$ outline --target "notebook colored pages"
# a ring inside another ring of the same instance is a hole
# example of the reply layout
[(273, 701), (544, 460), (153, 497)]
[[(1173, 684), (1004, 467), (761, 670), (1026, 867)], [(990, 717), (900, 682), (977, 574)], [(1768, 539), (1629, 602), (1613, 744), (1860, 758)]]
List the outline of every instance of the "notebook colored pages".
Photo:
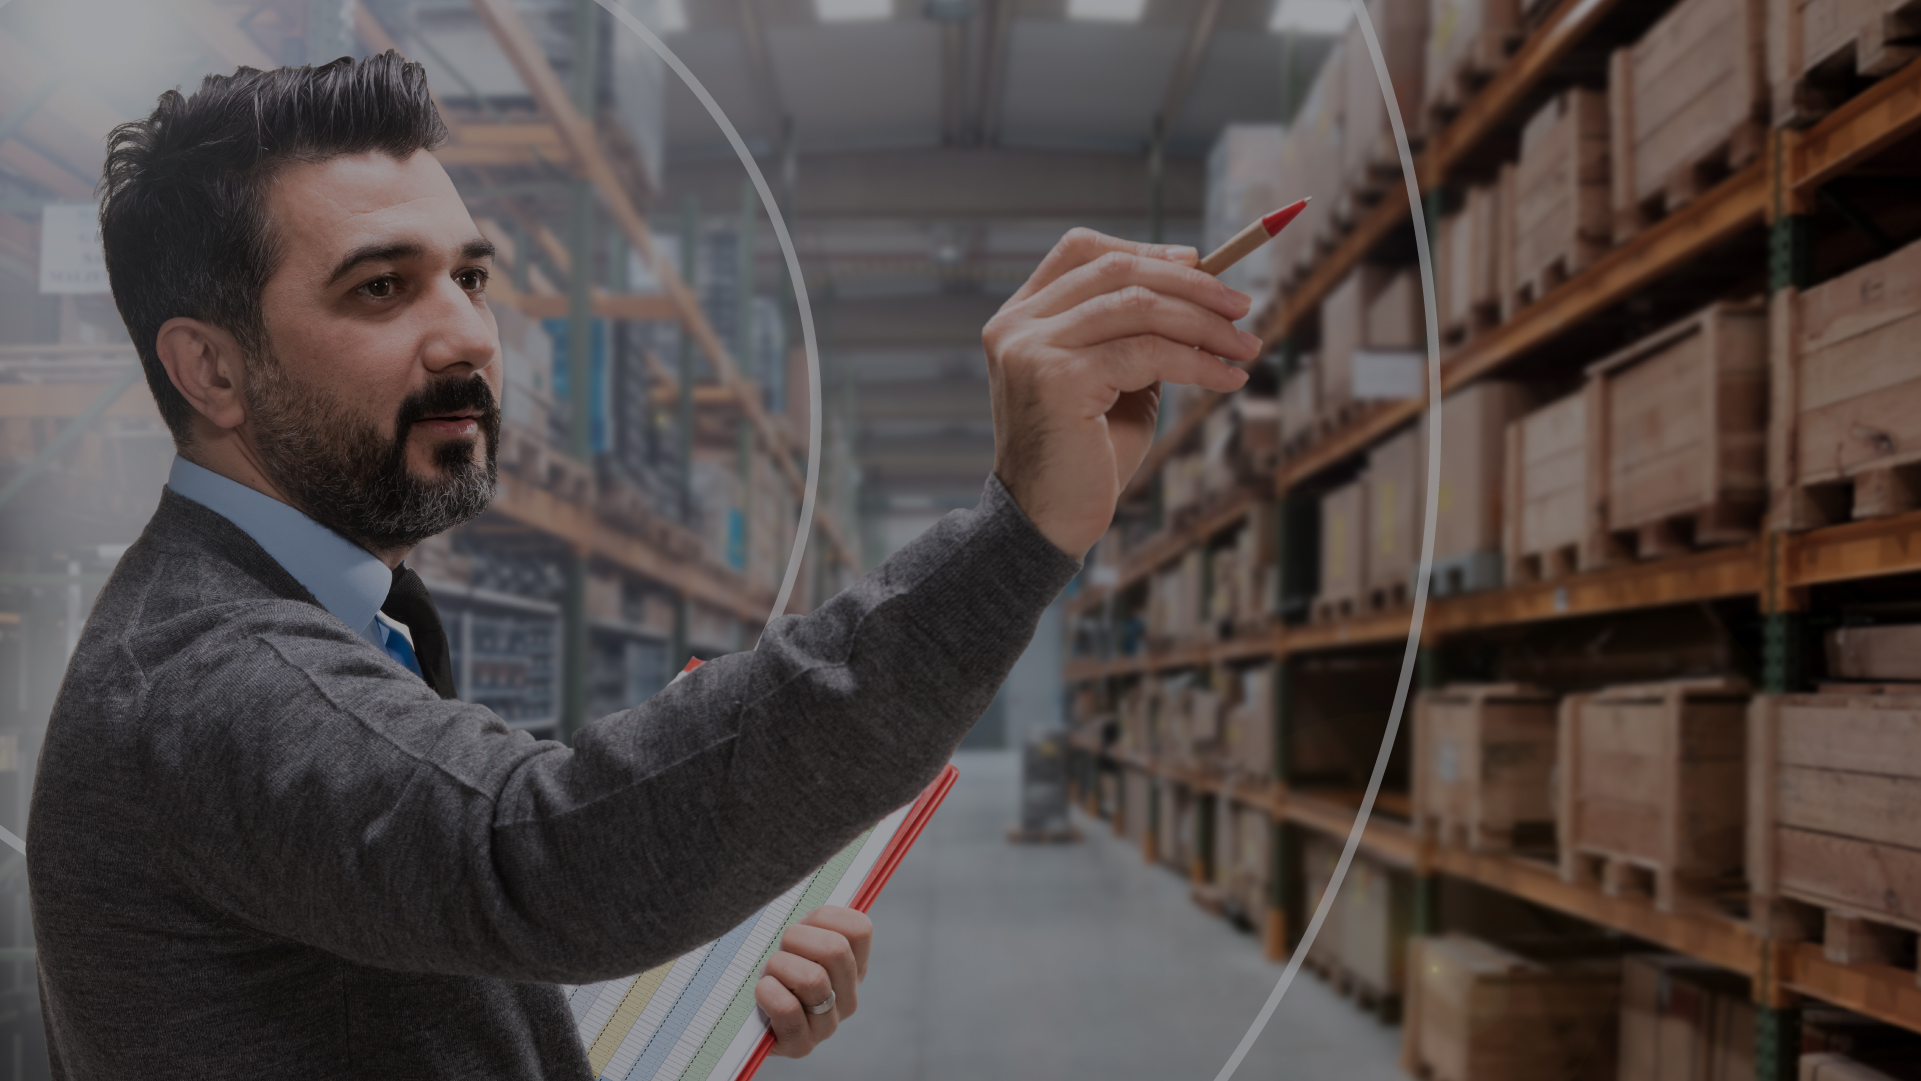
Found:
[(719, 939), (645, 973), (596, 984), (563, 989), (598, 1081), (747, 1081), (772, 1047), (773, 1039), (765, 1015), (756, 1007), (752, 993), (785, 928), (825, 904), (866, 910), (953, 783), (957, 772), (951, 764), (913, 803), (892, 813), (808, 877)]

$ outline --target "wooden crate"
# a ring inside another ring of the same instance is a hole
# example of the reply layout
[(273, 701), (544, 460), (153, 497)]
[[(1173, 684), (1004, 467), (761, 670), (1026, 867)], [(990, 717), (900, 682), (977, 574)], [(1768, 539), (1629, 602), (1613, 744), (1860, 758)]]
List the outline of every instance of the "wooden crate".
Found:
[(1648, 894), (1662, 912), (1710, 906), (1720, 891), (1738, 885), (1743, 865), (1748, 689), (1739, 678), (1721, 677), (1624, 686), (1565, 698), (1560, 711), (1557, 826), (1562, 876), (1570, 882), (1598, 882), (1610, 896)]
[(1769, 474), (1774, 490), (1775, 525), (1787, 529), (1804, 529), (1852, 518), (1882, 517), (1921, 506), (1921, 366), (1914, 362), (1914, 344), (1921, 335), (1921, 244), (1915, 242), (1880, 260), (1807, 290), (1783, 289), (1773, 295), (1771, 313), (1772, 400), (1770, 409)]
[(1315, 441), (1318, 435), (1318, 419), (1320, 415), (1319, 367), (1310, 353), (1299, 356), (1296, 368), (1284, 378), (1279, 396), (1278, 413), (1279, 436), (1284, 458), (1297, 454)]
[(1217, 865), (1221, 870), (1223, 886), (1231, 915), (1237, 915), (1252, 927), (1263, 927), (1268, 908), (1272, 857), (1271, 822), (1267, 810), (1231, 802), (1227, 806), (1232, 828), (1225, 832), (1229, 839), (1228, 850)]
[(1255, 783), (1266, 782), (1274, 777), (1274, 742), (1277, 720), (1275, 699), (1277, 662), (1269, 661), (1248, 666), (1233, 672), (1230, 678), (1238, 684), (1238, 693), (1223, 718), (1227, 773), (1232, 777)]
[(1429, 116), (1429, 130), (1438, 130), (1501, 65), (1521, 32), (1520, 0), (1431, 0), (1429, 22), (1430, 30), (1424, 74), (1426, 86), (1423, 105)]
[(1913, 40), (1921, 31), (1921, 4), (1913, 0), (1766, 0), (1768, 25), (1766, 34), (1767, 76), (1772, 92), (1774, 123), (1797, 128), (1812, 123), (1841, 103), (1862, 79), (1877, 79), (1893, 73), (1921, 52)]
[[(1345, 111), (1341, 144), (1342, 198), (1360, 206), (1372, 205), (1384, 194), (1402, 191), (1400, 161), (1377, 71), (1357, 23), (1351, 23), (1342, 44)], [(1428, 42), (1429, 0), (1368, 0), (1367, 6), (1408, 137), (1418, 147), (1422, 129), (1423, 70)]]
[(1336, 898), (1341, 910), (1339, 952), (1342, 990), (1354, 996), (1359, 1004), (1389, 1017), (1398, 1014), (1405, 985), (1405, 950), (1412, 924), (1413, 884), (1409, 876), (1358, 852)]
[[(1911, 695), (1822, 693), (1757, 697), (1749, 714), (1748, 858), (1754, 918), (1771, 934), (1792, 937), (1819, 929), (1828, 958), (1839, 963), (1891, 963), (1912, 958), (1913, 933), (1921, 930), (1921, 844), (1917, 844), (1912, 822), (1921, 810), (1921, 685)], [(1795, 905), (1813, 906), (1822, 918), (1813, 920)]]
[(1654, 558), (1696, 546), (1741, 542), (1754, 536), (1766, 504), (1765, 454), (1767, 378), (1765, 309), (1759, 304), (1715, 304), (1589, 368), (1589, 498), (1591, 535), (1583, 547), (1585, 567), (1627, 556)]
[(1550, 793), (1558, 729), (1558, 697), (1550, 691), (1514, 684), (1455, 685), (1421, 694), (1415, 701), (1413, 807), (1416, 831), (1441, 843), (1479, 852), (1500, 852), (1552, 843), (1556, 810)]
[(1144, 770), (1124, 766), (1121, 793), (1121, 808), (1120, 819), (1125, 836), (1140, 850), (1144, 859), (1152, 863), (1156, 857), (1156, 835), (1152, 827), (1154, 820), (1154, 778)]
[(1505, 231), (1508, 223), (1500, 203), (1501, 185), (1495, 183), (1468, 187), (1461, 206), (1441, 221), (1436, 252), (1438, 317), (1444, 346), (1456, 347), (1477, 338), (1500, 323), (1503, 298), (1510, 292), (1512, 241)]
[(1350, 617), (1365, 608), (1367, 513), (1366, 485), (1357, 481), (1335, 489), (1322, 497), (1320, 509), (1321, 529), (1319, 589), (1313, 609), (1314, 619), (1321, 621)]
[(1700, 960), (1671, 954), (1636, 954), (1623, 958), (1618, 1081), (1750, 1081), (1755, 1078), (1756, 1014), (1747, 979)]
[(1426, 454), (1420, 425), (1407, 428), (1378, 445), (1370, 452), (1364, 480), (1367, 494), (1366, 525), (1365, 595), (1371, 611), (1409, 604), (1419, 562), (1423, 528)]
[[(1502, 584), (1502, 519), (1508, 424), (1524, 414), (1533, 397), (1521, 383), (1483, 380), (1443, 398), (1436, 536), (1430, 592), (1439, 597), (1496, 588)], [(1420, 429), (1420, 445), (1427, 448), (1429, 415), (1424, 412)]]
[(1921, 624), (1889, 624), (1883, 625), (1842, 627), (1828, 631), (1824, 636), (1824, 648), (1829, 678), (1842, 680), (1921, 681)]
[(1650, 28), (1636, 44), (1616, 50), (1610, 59), (1609, 82), (1613, 224), (1614, 243), (1623, 243), (1656, 220), (1680, 208), (1718, 180), (1755, 160), (1764, 145), (1769, 96), (1764, 73), (1764, 0), (1684, 0)]
[(1406, 268), (1396, 269), (1374, 264), (1357, 265), (1322, 301), (1318, 390), (1322, 427), (1338, 427), (1351, 419), (1357, 408), (1392, 395), (1367, 377), (1360, 354), (1417, 352), (1424, 350), (1424, 319), (1418, 275)]
[[(1798, 1066), (1798, 1081), (1900, 1081), (1900, 1077), (1913, 1076), (1905, 1069), (1899, 1077), (1835, 1051), (1800, 1055)], [(1910, 1062), (1901, 1064), (1911, 1068), (1921, 1063)]]
[[(1319, 833), (1308, 833), (1302, 845), (1303, 931), (1309, 926), (1327, 890), (1342, 850), (1342, 841)], [(1314, 941), (1308, 945), (1303, 964), (1331, 982), (1339, 981), (1343, 965), (1341, 948), (1345, 940), (1342, 925), (1346, 914), (1337, 894)]]
[(1546, 964), (1464, 935), (1412, 938), (1408, 944), (1409, 982), (1403, 1034), (1403, 1063), (1417, 1076), (1434, 1081), (1615, 1081), (1620, 972), (1619, 961), (1583, 961)]
[(1508, 234), (1514, 242), (1512, 262), (1513, 278), (1503, 306), (1508, 315), (1537, 301), (1568, 278), (1589, 267), (1609, 246), (1612, 229), (1609, 199), (1609, 148), (1607, 99), (1600, 93), (1572, 87), (1545, 104), (1523, 127), (1519, 160), (1503, 170), (1501, 204), (1512, 220)]
[(1504, 466), (1503, 548), (1506, 581), (1511, 584), (1563, 577), (1591, 561), (1580, 551), (1593, 533), (1587, 527), (1589, 511), (1589, 396), (1578, 392), (1531, 413), (1508, 425)]
[(1188, 874), (1196, 857), (1196, 803), (1193, 792), (1183, 785), (1162, 779), (1155, 785), (1156, 812), (1155, 817), (1156, 846), (1155, 854), (1162, 864), (1184, 875)]

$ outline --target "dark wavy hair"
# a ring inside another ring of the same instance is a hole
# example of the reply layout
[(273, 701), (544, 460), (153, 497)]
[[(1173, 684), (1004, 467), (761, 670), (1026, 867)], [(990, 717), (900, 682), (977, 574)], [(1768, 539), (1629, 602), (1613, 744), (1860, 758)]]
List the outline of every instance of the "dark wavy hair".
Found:
[(116, 306), (136, 345), (150, 389), (178, 446), (190, 443), (192, 407), (172, 384), (157, 355), (157, 330), (172, 317), (194, 317), (233, 333), (251, 362), (266, 353), (261, 293), (281, 258), (277, 238), (264, 209), (267, 188), (279, 167), (377, 151), (398, 159), (442, 145), (447, 137), (420, 65), (389, 52), (360, 61), (344, 57), (320, 66), (284, 67), (266, 71), (243, 67), (230, 75), (209, 75), (190, 98), (168, 89), (148, 117), (118, 126), (110, 133), (101, 189), (100, 219), (105, 261)]

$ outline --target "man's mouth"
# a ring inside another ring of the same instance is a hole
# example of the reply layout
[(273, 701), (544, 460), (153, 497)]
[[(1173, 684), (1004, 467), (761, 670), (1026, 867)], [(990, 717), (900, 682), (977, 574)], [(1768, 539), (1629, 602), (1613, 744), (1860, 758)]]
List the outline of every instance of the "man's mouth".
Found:
[(471, 435), (478, 431), (478, 421), (484, 415), (482, 410), (474, 408), (423, 417), (413, 423), (431, 434), (453, 437)]

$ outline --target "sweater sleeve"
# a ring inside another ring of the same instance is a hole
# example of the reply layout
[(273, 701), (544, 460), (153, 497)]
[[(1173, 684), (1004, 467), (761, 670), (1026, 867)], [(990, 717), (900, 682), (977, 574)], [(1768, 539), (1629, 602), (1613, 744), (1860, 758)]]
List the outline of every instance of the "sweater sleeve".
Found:
[(951, 513), (873, 572), (811, 614), (772, 620), (755, 650), (717, 658), (637, 707), (589, 723), (569, 747), (513, 732), (483, 707), (439, 700), (417, 680), (321, 615), (287, 616), (288, 604), (227, 617), (188, 648), (159, 649), (147, 716), (160, 719), (143, 745), (179, 871), (199, 896), (260, 930), (386, 968), (576, 983), (637, 971), (724, 933), (928, 784), (991, 701), (1051, 602), (1079, 568), (1036, 529), (997, 480), (989, 480), (979, 507)]

